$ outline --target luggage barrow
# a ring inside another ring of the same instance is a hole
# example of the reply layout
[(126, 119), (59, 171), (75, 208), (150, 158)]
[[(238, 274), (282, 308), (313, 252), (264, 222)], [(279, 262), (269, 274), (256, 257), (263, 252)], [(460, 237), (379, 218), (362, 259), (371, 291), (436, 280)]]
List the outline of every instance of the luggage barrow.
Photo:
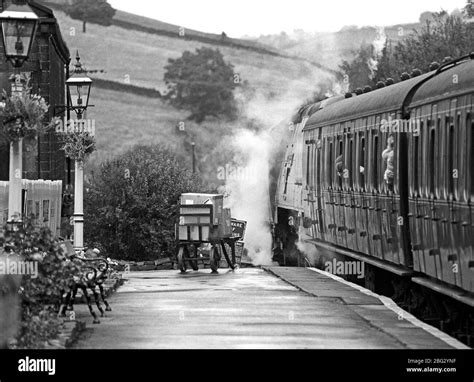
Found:
[[(197, 261), (202, 261), (209, 260), (210, 267), (213, 273), (217, 273), (221, 259), (221, 254), (219, 247), (221, 248), (225, 259), (228, 264), (230, 269), (235, 270), (238, 266), (236, 263), (236, 242), (240, 240), (240, 237), (228, 237), (230, 238), (225, 238), (207, 241), (180, 241), (179, 244), (177, 257), (178, 269), (183, 273), (185, 273), (187, 269), (187, 262), (195, 272), (199, 269)], [(203, 244), (209, 244), (211, 245), (209, 256), (198, 256), (198, 249)], [(226, 243), (231, 249), (230, 257), (226, 247)]]

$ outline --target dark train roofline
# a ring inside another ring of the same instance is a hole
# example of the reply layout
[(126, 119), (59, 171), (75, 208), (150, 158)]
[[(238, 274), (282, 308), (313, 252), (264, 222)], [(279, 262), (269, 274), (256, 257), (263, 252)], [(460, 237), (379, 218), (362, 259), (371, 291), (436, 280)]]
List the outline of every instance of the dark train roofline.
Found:
[(306, 125), (305, 130), (309, 130), (323, 126), (329, 123), (336, 123), (355, 119), (375, 113), (380, 113), (389, 112), (397, 109), (401, 109), (406, 98), (410, 92), (416, 85), (432, 75), (432, 73), (428, 73), (393, 85), (346, 99), (331, 105), (312, 116)]
[(445, 98), (450, 95), (457, 95), (461, 93), (465, 93), (472, 92), (474, 88), (474, 54), (469, 61), (462, 62), (439, 73), (435, 77), (436, 81), (428, 81), (421, 85), (414, 95), (410, 105), (410, 107), (416, 106), (420, 103), (424, 103), (427, 101), (433, 101), (439, 98)]
[(292, 119), (293, 123), (301, 123), (304, 118), (310, 117), (315, 113), (324, 108), (330, 105), (345, 99), (345, 96), (333, 96), (317, 102), (312, 104), (307, 105), (301, 108), (298, 112)]
[[(442, 66), (438, 70), (423, 74), (413, 78), (379, 89), (333, 103), (328, 103), (328, 105), (312, 115), (306, 124), (305, 131), (321, 127), (330, 124), (338, 123), (363, 117), (369, 115), (397, 111), (404, 111), (409, 104), (408, 103), (424, 100), (437, 94), (445, 94), (447, 89), (451, 86), (454, 90), (452, 78), (455, 74), (459, 74), (459, 80), (463, 79), (463, 89), (471, 89), (474, 85), (474, 79), (472, 75), (469, 78), (469, 73), (472, 73), (474, 63), (473, 61), (474, 55), (470, 54), (459, 59)], [(432, 79), (440, 77), (440, 81), (430, 81)]]

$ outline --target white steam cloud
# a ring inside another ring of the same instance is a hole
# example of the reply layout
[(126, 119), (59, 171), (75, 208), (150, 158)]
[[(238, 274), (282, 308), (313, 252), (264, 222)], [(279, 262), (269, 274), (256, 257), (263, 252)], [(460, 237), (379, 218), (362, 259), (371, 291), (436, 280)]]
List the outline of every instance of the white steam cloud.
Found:
[(243, 173), (251, 176), (238, 177), (228, 180), (226, 188), (229, 193), (226, 203), (231, 210), (233, 217), (247, 221), (247, 227), (245, 239), (245, 246), (254, 265), (272, 265), (271, 245), (272, 241), (269, 224), (271, 218), (269, 192), (269, 156), (271, 151), (269, 145), (270, 140), (265, 132), (259, 133), (243, 130), (236, 134), (233, 144), (237, 154), (235, 160), (245, 169)]
[(261, 128), (257, 131), (244, 129), (236, 132), (232, 142), (228, 142), (235, 154), (232, 165), (240, 170), (233, 176), (228, 177), (225, 188), (226, 198), (226, 207), (231, 208), (232, 217), (247, 221), (247, 228), (245, 238), (245, 246), (254, 265), (272, 265), (272, 249), (271, 222), (273, 221), (270, 197), (270, 168), (274, 164), (281, 139), (288, 133), (289, 123), (292, 116), (308, 97), (310, 97), (317, 87), (332, 76), (325, 74), (310, 72), (309, 76), (304, 76), (300, 79), (286, 84), (286, 89), (280, 89), (277, 93), (270, 96), (261, 89), (257, 89), (250, 99), (243, 99), (242, 112), (248, 119), (255, 120)]
[(372, 76), (373, 76), (378, 67), (378, 62), (379, 58), (382, 54), (384, 48), (387, 41), (387, 36), (385, 32), (385, 28), (383, 27), (377, 27), (377, 34), (372, 44), (374, 48), (374, 53), (375, 59), (369, 59), (368, 65), (369, 65), (371, 72)]

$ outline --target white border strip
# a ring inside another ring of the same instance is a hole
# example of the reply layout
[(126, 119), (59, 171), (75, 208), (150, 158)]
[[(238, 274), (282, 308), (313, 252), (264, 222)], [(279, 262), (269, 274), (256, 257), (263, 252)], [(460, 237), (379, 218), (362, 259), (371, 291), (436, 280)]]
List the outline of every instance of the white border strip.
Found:
[(401, 308), (391, 299), (387, 297), (379, 295), (365, 288), (353, 283), (347, 281), (340, 277), (316, 268), (309, 267), (308, 269), (326, 276), (360, 291), (361, 292), (369, 296), (377, 298), (388, 308), (414, 325), (426, 331), (432, 335), (459, 350), (471, 350), (471, 348), (445, 333), (436, 328), (421, 321)]

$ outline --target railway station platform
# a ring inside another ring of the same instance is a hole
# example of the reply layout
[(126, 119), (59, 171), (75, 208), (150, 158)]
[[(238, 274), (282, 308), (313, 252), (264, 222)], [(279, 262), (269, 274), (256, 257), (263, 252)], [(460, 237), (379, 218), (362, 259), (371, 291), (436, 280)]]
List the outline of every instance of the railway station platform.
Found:
[(224, 269), (217, 274), (211, 274), (209, 268), (183, 274), (176, 270), (144, 272), (132, 272), (124, 276), (128, 280), (110, 300), (113, 310), (101, 319), (102, 324), (93, 326), (86, 305), (76, 306), (77, 318), (87, 322), (88, 329), (74, 347), (78, 349), (441, 349), (468, 349), (465, 345), (432, 327), (424, 324), (400, 309), (389, 299), (381, 297), (337, 277), (318, 270), (305, 268), (263, 267), (238, 269), (234, 272)]
[[(366, 324), (377, 330), (387, 337), (395, 340), (402, 348), (409, 349), (470, 349), (465, 345), (434, 327), (424, 323), (409, 313), (397, 306), (391, 299), (376, 294), (355, 284), (348, 282), (341, 278), (320, 270), (312, 268), (299, 268), (269, 267), (265, 270), (278, 277), (301, 291), (317, 298), (330, 298), (346, 307), (347, 313), (354, 312), (358, 317), (354, 317), (354, 323), (364, 328)], [(364, 323), (359, 322), (359, 317)], [(400, 348), (398, 345), (392, 348)]]

